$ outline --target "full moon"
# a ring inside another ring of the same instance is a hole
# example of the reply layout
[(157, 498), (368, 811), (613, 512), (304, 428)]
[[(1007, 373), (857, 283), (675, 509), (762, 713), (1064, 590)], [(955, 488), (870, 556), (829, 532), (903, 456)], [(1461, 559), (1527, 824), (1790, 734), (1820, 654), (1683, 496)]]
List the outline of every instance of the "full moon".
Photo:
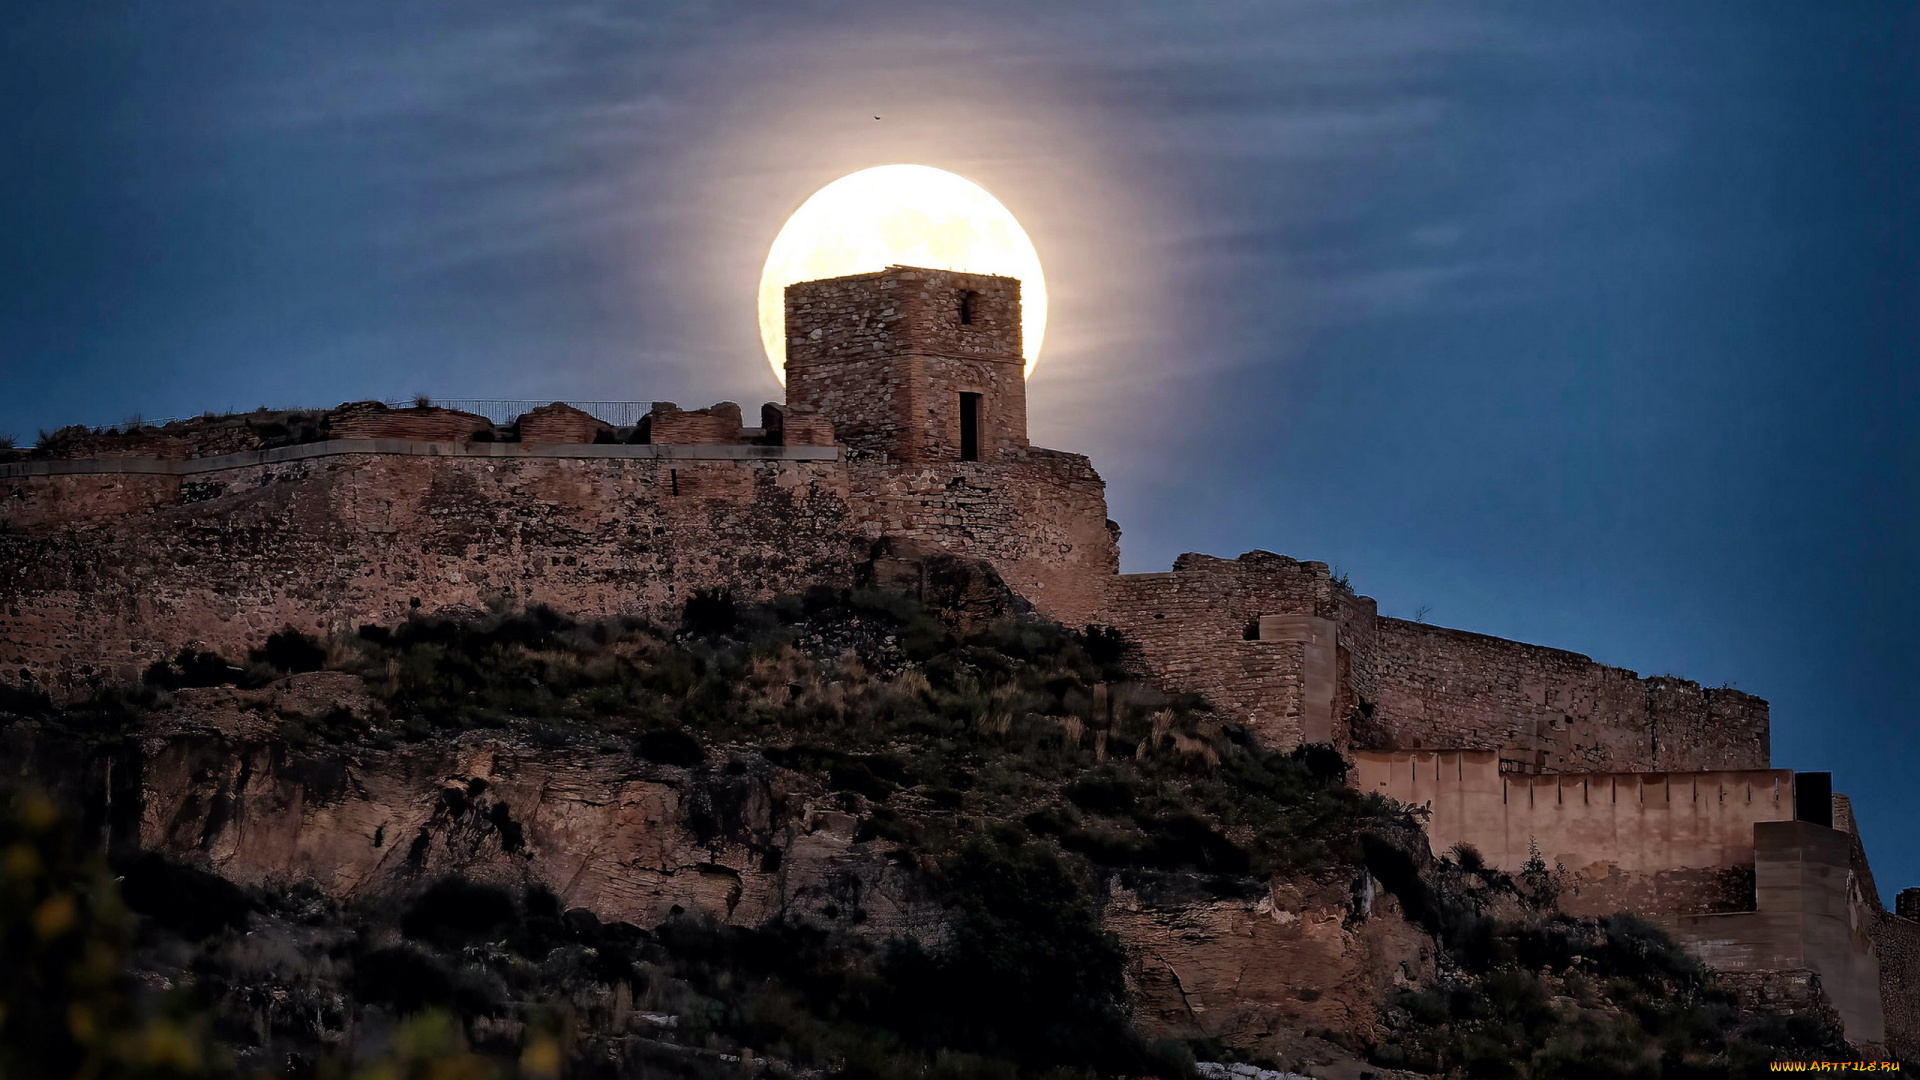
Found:
[(893, 264), (1019, 278), (1023, 305), (1022, 334), (1026, 376), (1031, 377), (1041, 346), (1047, 319), (1047, 293), (1039, 257), (1029, 237), (1011, 213), (984, 188), (956, 174), (928, 166), (901, 164), (871, 168), (846, 175), (815, 192), (794, 212), (773, 241), (759, 284), (758, 313), (764, 349), (777, 377), (784, 383), (785, 345), (784, 289), (792, 283), (879, 271)]

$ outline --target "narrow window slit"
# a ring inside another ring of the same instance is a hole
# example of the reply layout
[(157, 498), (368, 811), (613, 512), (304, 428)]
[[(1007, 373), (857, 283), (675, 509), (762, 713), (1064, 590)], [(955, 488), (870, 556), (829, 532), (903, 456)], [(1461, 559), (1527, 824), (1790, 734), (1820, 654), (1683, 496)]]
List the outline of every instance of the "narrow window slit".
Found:
[(960, 461), (978, 461), (980, 448), (979, 427), (981, 394), (962, 392), (960, 396)]

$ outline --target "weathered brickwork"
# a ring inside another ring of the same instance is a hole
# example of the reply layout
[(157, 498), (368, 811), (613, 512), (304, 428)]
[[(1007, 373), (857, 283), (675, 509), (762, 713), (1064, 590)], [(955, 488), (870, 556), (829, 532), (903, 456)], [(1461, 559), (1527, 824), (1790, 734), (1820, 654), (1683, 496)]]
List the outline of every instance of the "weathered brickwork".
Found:
[(768, 403), (762, 407), (762, 426), (765, 441), (773, 445), (826, 447), (835, 445), (835, 436), (832, 422), (813, 411), (798, 407)]
[(1879, 966), (1881, 999), (1885, 1016), (1886, 1043), (1892, 1053), (1907, 1061), (1920, 1060), (1920, 921), (1883, 911), (1876, 911), (1873, 916), (1871, 935)]
[(723, 402), (698, 410), (682, 410), (672, 403), (657, 402), (640, 424), (640, 439), (644, 442), (661, 445), (716, 445), (743, 444), (752, 440), (744, 430), (741, 409), (737, 403)]
[[(89, 522), (105, 528), (121, 518), (186, 501), (205, 488), (182, 492), (187, 478), (171, 473), (114, 472), (0, 478), (0, 495), (4, 495), (4, 528), (0, 528), (0, 538), (28, 531), (81, 526)], [(11, 564), (0, 564), (18, 577), (19, 569)], [(113, 459), (93, 459), (103, 464)]]
[[(1272, 745), (1291, 748), (1306, 740), (1307, 641), (1260, 639), (1261, 616), (1298, 615), (1334, 621), (1360, 614), (1333, 583), (1326, 565), (1258, 551), (1230, 560), (1195, 554), (1181, 555), (1170, 573), (1118, 575), (1108, 590), (1106, 619), (1135, 642), (1148, 669), (1171, 690), (1205, 694), (1215, 707)], [(1327, 741), (1339, 740), (1341, 732), (1333, 731)]]
[[(634, 614), (666, 619), (693, 588), (724, 586), (757, 598), (819, 582), (851, 583), (853, 569), (884, 535), (919, 540), (988, 561), (1041, 612), (1074, 624), (1093, 618), (1118, 558), (1100, 480), (1084, 457), (1034, 449), (996, 463), (847, 463), (831, 448), (570, 447), (551, 457), (509, 445), (413, 444), (431, 454), (395, 454), (387, 442), (301, 446), (281, 453), (320, 454), (337, 445), (364, 450), (176, 474), (87, 472), (0, 478), (8, 527), (0, 533), (0, 565), (14, 569), (0, 581), (0, 666), (11, 682), (26, 679), (65, 692), (106, 680), (134, 678), (148, 663), (186, 644), (238, 656), (284, 624), (329, 632), (444, 609), (479, 609), (496, 602), (542, 603), (583, 616)], [(628, 456), (726, 452), (750, 457)]]
[(1104, 586), (1118, 570), (1117, 542), (1106, 515), (1104, 484), (1085, 456), (1029, 447), (991, 462), (904, 463), (855, 455), (847, 467), (853, 517), (860, 534), (872, 540), (893, 536), (929, 542), (991, 562), (1011, 586), (1042, 612), (1069, 625), (1084, 625), (1097, 619), (1104, 600)]
[(582, 410), (557, 402), (535, 409), (519, 417), (514, 426), (520, 442), (542, 444), (580, 444), (609, 443), (615, 441), (613, 428)]
[(1838, 1027), (1843, 1021), (1825, 991), (1819, 971), (1803, 968), (1752, 972), (1731, 971), (1719, 973), (1717, 980), (1721, 987), (1733, 993), (1746, 1009), (1774, 1016), (1807, 1016)]
[[(1256, 551), (1234, 561), (1193, 554), (1181, 556), (1171, 573), (1121, 575), (1109, 587), (1107, 620), (1137, 641), (1148, 666), (1177, 689), (1202, 693), (1277, 746), (1324, 740), (1376, 749), (1492, 749), (1516, 771), (1757, 768), (1769, 764), (1766, 702), (1736, 691), (1704, 689), (1682, 679), (1641, 677), (1568, 652), (1378, 616), (1374, 602), (1333, 581), (1327, 566)], [(1318, 682), (1304, 649), (1296, 661), (1272, 651), (1278, 642), (1258, 632), (1261, 616), (1305, 615), (1331, 622), (1334, 634), (1331, 723), (1322, 723), (1308, 710), (1309, 686)]]
[(1641, 678), (1631, 671), (1601, 665), (1576, 653), (1383, 617), (1378, 620), (1374, 664), (1377, 697), (1361, 735), (1365, 744), (1380, 748), (1495, 749), (1522, 771), (1679, 770), (1766, 768), (1770, 761), (1768, 715), (1766, 701), (1731, 689), (1712, 689), (1672, 677)]
[(956, 460), (962, 456), (962, 395), (977, 395), (977, 454), (982, 461), (1016, 454), (1028, 445), (1018, 281), (1010, 278), (896, 267), (879, 273), (794, 284), (787, 289), (787, 390), (789, 403), (830, 416), (842, 441), (850, 448), (882, 452), (902, 461)]
[(392, 409), (379, 402), (360, 402), (347, 405), (333, 411), (329, 418), (328, 436), (334, 439), (405, 439), (427, 441), (465, 441), (480, 435), (491, 438), (493, 425), (487, 418), (474, 414), (432, 406)]
[(197, 478), (204, 495), (116, 519), (112, 527), (10, 529), (0, 533), (0, 563), (14, 571), (0, 579), (0, 665), (58, 688), (138, 676), (144, 665), (187, 644), (239, 656), (284, 624), (326, 632), (396, 621), (415, 611), (478, 610), (502, 601), (548, 604), (573, 614), (669, 616), (691, 588), (722, 584), (757, 598), (819, 582), (849, 581), (859, 550), (852, 544), (844, 466), (836, 460), (698, 460), (650, 458), (412, 457), (363, 454), (248, 467)]

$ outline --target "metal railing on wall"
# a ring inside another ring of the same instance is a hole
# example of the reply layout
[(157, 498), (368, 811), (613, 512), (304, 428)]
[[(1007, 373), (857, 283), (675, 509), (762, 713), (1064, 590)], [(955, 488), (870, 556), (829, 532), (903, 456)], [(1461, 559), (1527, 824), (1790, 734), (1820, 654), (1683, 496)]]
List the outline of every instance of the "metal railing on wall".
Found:
[[(519, 416), (534, 409), (558, 402), (580, 410), (614, 427), (633, 427), (650, 411), (653, 401), (534, 399), (476, 399), (426, 398), (425, 402), (431, 406), (478, 414), (498, 425), (510, 424)], [(97, 425), (96, 430), (115, 430), (128, 431), (138, 428), (156, 428), (175, 422), (199, 419), (195, 416), (149, 418), (136, 415), (115, 423)], [(408, 398), (384, 401), (389, 408), (401, 409), (414, 407), (420, 399)], [(31, 444), (23, 444), (21, 448), (31, 448)]]

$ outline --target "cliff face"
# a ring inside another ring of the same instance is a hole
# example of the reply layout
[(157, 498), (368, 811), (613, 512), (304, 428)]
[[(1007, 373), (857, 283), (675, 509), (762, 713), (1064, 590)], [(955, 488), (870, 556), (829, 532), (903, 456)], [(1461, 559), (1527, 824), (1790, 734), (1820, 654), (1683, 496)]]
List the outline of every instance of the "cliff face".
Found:
[(540, 748), (525, 739), (481, 732), (394, 750), (307, 749), (207, 732), (143, 738), (140, 765), (138, 845), (207, 867), (244, 886), (310, 881), (341, 901), (401, 892), (449, 874), (504, 885), (544, 884), (568, 907), (649, 928), (683, 912), (750, 926), (787, 916), (857, 924), (878, 935), (927, 933), (938, 921), (938, 908), (872, 837), (856, 841), (859, 818), (803, 774), (775, 768), (755, 755), (752, 765), (679, 767), (640, 761), (624, 749)]
[[(640, 761), (623, 747), (541, 747), (526, 737), (470, 732), (443, 741), (388, 749), (302, 747), (260, 735), (258, 701), (295, 698), (282, 688), (266, 693), (189, 691), (192, 700), (116, 756), (123, 816), (119, 839), (259, 889), (309, 882), (343, 903), (405, 895), (444, 877), (553, 890), (564, 907), (648, 928), (685, 914), (752, 928), (782, 919), (832, 927), (874, 940), (909, 938), (937, 947), (948, 925), (938, 896), (901, 860), (899, 840), (877, 835), (866, 799), (833, 790), (809, 773), (774, 766), (749, 749), (691, 767)], [(1380, 1008), (1390, 991), (1418, 986), (1434, 976), (1434, 943), (1387, 900), (1371, 917), (1359, 918), (1347, 884), (1274, 878), (1253, 895), (1219, 899), (1199, 891), (1132, 888), (1111, 876), (1097, 906), (1103, 923), (1127, 949), (1136, 1022), (1155, 1037), (1211, 1037), (1244, 1054), (1279, 1059), (1302, 1053), (1306, 1035), (1334, 1033), (1358, 1047), (1376, 1041)]]
[(1156, 1033), (1181, 1037), (1204, 1035), (1252, 1056), (1280, 1058), (1301, 1053), (1310, 1033), (1333, 1033), (1355, 1045), (1372, 1045), (1381, 1038), (1380, 1011), (1391, 992), (1423, 986), (1434, 977), (1436, 952), (1432, 939), (1405, 921), (1390, 900), (1364, 918), (1355, 918), (1351, 892), (1312, 881), (1275, 881), (1263, 896), (1244, 900), (1153, 904), (1128, 889), (1114, 888), (1105, 911), (1106, 925), (1127, 945), (1132, 956), (1136, 1022)]

